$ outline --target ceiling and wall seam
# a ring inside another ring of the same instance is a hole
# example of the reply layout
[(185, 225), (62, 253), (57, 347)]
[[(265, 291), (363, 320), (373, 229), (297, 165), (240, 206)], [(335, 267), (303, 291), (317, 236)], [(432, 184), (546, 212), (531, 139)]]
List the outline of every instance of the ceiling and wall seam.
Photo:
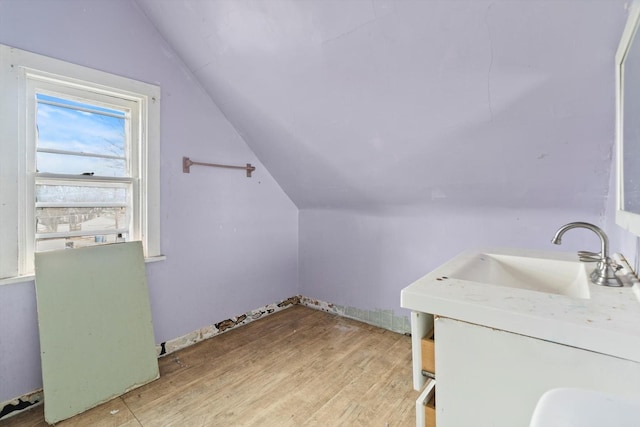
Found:
[[(475, 209), (481, 207), (536, 209), (575, 209), (600, 213), (608, 190), (608, 167), (601, 162), (602, 141), (610, 140), (614, 108), (605, 101), (613, 88), (610, 61), (626, 17), (625, 0), (582, 2), (513, 1), (395, 2), (390, 0), (329, 2), (184, 1), (135, 0), (191, 70), (241, 138), (266, 167), (298, 209), (317, 208), (375, 210), (434, 207)], [(567, 172), (587, 164), (595, 173), (584, 174)]]

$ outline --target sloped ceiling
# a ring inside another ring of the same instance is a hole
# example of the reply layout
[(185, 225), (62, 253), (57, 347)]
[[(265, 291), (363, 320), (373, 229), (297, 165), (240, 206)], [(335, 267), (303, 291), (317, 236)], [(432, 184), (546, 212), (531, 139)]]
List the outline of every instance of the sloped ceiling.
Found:
[(614, 54), (627, 17), (626, 0), (502, 0), (416, 0), (136, 0), (140, 6), (299, 208), (380, 209), (411, 205), (491, 206), (525, 208), (560, 208), (602, 210), (608, 193), (614, 135)]

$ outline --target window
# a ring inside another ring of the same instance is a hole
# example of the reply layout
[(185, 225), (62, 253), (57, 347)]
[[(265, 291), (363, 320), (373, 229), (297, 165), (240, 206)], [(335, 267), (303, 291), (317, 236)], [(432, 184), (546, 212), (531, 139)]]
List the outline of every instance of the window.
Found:
[(79, 247), (132, 240), (142, 240), (146, 258), (160, 258), (159, 217), (159, 87), (37, 55), (0, 45), (0, 92), (8, 95), (1, 100), (0, 135), (0, 246), (0, 281), (5, 282), (33, 274), (33, 252)]
[(137, 171), (131, 158), (136, 146), (135, 139), (130, 141), (131, 111), (135, 104), (122, 108), (100, 105), (87, 92), (84, 99), (57, 98), (66, 94), (51, 93), (36, 86), (35, 98), (36, 111), (27, 113), (28, 122), (35, 118), (36, 133), (35, 216), (35, 252), (116, 242), (126, 240), (133, 229), (131, 196), (137, 183)]

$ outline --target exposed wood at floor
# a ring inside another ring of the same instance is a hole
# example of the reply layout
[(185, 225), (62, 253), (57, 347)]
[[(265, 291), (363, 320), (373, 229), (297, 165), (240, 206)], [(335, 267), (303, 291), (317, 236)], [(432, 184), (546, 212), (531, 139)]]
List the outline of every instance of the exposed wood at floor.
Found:
[[(56, 425), (63, 426), (294, 426), (312, 425), (333, 426), (415, 426), (415, 400), (419, 394), (412, 389), (410, 338), (372, 326), (301, 306), (294, 307), (202, 342), (160, 359), (161, 378), (109, 402)], [(41, 406), (1, 422), (0, 426), (45, 426)]]

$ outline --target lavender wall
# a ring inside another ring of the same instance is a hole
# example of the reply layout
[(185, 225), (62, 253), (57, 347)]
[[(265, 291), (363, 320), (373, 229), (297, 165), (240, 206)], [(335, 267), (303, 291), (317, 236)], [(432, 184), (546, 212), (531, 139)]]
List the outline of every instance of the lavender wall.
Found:
[[(297, 271), (298, 212), (296, 208), (190, 73), (134, 3), (127, 0), (92, 1), (66, 0), (0, 0), (0, 43), (113, 73), (160, 85), (162, 89), (161, 168), (162, 248), (167, 261), (148, 264), (147, 269), (156, 340), (160, 342), (299, 293)], [(32, 282), (0, 286), (0, 403), (41, 387), (41, 380), (34, 286)], [(191, 174), (182, 174), (181, 158), (186, 155), (196, 160), (226, 163), (253, 163), (258, 168), (250, 180), (240, 171), (193, 167)]]
[(499, 245), (561, 250), (598, 249), (597, 236), (587, 231), (572, 231), (558, 248), (548, 242), (559, 225), (580, 219), (602, 225), (608, 193), (614, 128), (614, 87), (613, 58), (627, 17), (626, 0), (508, 1), (474, 0), (446, 1), (322, 1), (136, 0), (191, 70), (300, 209), (300, 286), (304, 296), (363, 310), (399, 309), (399, 289), (459, 252), (474, 246)]
[(583, 221), (602, 224), (602, 213), (577, 210), (481, 208), (470, 206), (443, 206), (420, 209), (414, 208), (401, 212), (382, 212), (378, 213), (335, 210), (300, 210), (300, 278), (302, 294), (308, 297), (365, 310), (392, 310), (398, 315), (408, 315), (400, 306), (400, 291), (404, 287), (462, 251), (479, 247), (517, 247), (559, 251), (595, 250), (599, 249), (599, 240), (595, 234), (587, 230), (575, 230), (565, 235), (562, 246), (554, 246), (550, 241), (558, 227), (568, 222)]
[(601, 211), (607, 194), (614, 120), (614, 87), (613, 58), (625, 23), (627, 0), (513, 0), (505, 1), (477, 0), (437, 1), (412, 0), (268, 1), (239, 0), (136, 0), (193, 72), (220, 108), (300, 209), (348, 209), (368, 211), (382, 207), (447, 202), (477, 206), (501, 206)]
[(615, 224), (615, 209), (616, 181), (615, 158), (611, 158), (608, 196), (601, 210), (570, 209), (548, 209), (481, 207), (476, 205), (409, 207), (404, 210), (368, 211), (350, 211), (326, 209), (304, 209), (300, 211), (300, 273), (301, 293), (305, 296), (363, 310), (393, 310), (396, 315), (408, 315), (407, 311), (400, 308), (399, 297), (401, 289), (462, 251), (478, 247), (516, 247), (555, 251), (599, 250), (600, 244), (597, 235), (587, 230), (575, 229), (565, 235), (561, 246), (552, 245), (550, 241), (558, 227), (571, 221), (587, 221), (602, 227), (609, 236), (611, 253), (621, 252), (637, 270), (640, 262), (637, 250), (638, 238)]

